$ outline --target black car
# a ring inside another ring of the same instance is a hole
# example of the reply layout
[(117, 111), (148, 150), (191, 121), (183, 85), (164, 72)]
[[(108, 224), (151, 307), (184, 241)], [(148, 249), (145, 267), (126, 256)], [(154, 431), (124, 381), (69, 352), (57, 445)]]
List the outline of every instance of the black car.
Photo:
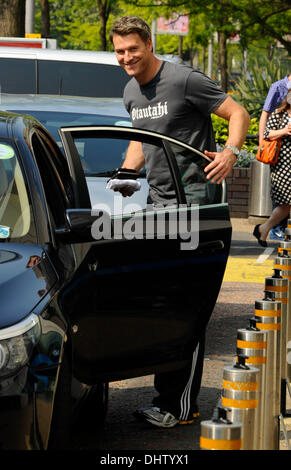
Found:
[[(37, 449), (64, 448), (68, 447), (72, 419), (82, 419), (86, 412), (85, 426), (102, 421), (105, 413), (109, 382), (178, 368), (190, 358), (194, 345), (212, 313), (220, 288), (230, 248), (231, 230), (228, 206), (224, 199), (224, 186), (207, 182), (204, 175), (205, 157), (194, 149), (167, 136), (122, 126), (85, 126), (60, 128), (63, 152), (43, 126), (31, 116), (1, 112), (0, 117), (0, 277), (1, 300), (0, 327), (0, 449)], [(150, 204), (117, 213), (99, 207), (88, 187), (89, 180), (101, 174), (109, 178), (113, 173), (111, 152), (119, 152), (121, 162), (129, 140), (137, 140), (151, 146), (158, 146), (169, 169), (176, 198), (175, 203), (165, 207), (154, 207)]]

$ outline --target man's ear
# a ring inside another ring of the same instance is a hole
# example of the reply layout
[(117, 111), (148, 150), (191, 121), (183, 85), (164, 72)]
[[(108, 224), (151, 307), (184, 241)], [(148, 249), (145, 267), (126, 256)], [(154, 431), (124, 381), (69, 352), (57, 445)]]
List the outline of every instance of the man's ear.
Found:
[(150, 49), (152, 53), (153, 51), (153, 43), (151, 38), (150, 37), (147, 41), (147, 45)]

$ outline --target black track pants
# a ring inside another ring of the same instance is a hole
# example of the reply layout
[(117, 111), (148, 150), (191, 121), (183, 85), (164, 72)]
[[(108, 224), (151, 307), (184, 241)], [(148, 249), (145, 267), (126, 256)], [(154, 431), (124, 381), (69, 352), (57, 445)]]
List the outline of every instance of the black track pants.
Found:
[(154, 384), (159, 395), (153, 399), (153, 404), (165, 410), (171, 412), (177, 419), (184, 420), (190, 419), (197, 410), (197, 406), (196, 401), (200, 390), (203, 368), (205, 341), (205, 336), (203, 335), (196, 348), (193, 352), (192, 359), (187, 366), (182, 369), (164, 373), (156, 374)]

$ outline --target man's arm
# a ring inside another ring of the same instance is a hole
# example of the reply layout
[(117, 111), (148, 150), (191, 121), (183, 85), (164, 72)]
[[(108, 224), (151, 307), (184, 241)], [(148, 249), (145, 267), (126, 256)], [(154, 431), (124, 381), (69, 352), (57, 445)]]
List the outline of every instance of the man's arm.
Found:
[[(122, 168), (131, 169), (135, 170), (138, 172), (143, 168), (145, 164), (145, 160), (142, 148), (142, 143), (135, 141), (131, 141), (128, 147), (125, 159), (122, 165)], [(133, 192), (131, 186), (125, 186), (127, 187), (120, 188), (113, 190), (120, 192), (124, 197), (128, 197), (132, 196)]]
[[(250, 121), (250, 117), (245, 108), (236, 102), (231, 97), (227, 97), (224, 101), (214, 112), (216, 115), (229, 121), (229, 132), (227, 141), (225, 145), (229, 145), (237, 147), (240, 150), (246, 136)], [(223, 149), (222, 152), (211, 152), (205, 151), (206, 155), (211, 157), (214, 160), (204, 169), (207, 174), (207, 179), (211, 179), (212, 182), (221, 183), (228, 175), (231, 171), (233, 166), (236, 161), (236, 157), (233, 153), (231, 149)]]
[(128, 147), (126, 155), (124, 162), (122, 166), (123, 168), (132, 169), (133, 169), (139, 172), (144, 166), (145, 164), (145, 160), (142, 148), (142, 143), (140, 142), (135, 141), (131, 141)]
[(261, 114), (260, 120), (259, 123), (259, 143), (260, 143), (264, 136), (264, 131), (266, 127), (267, 121), (270, 114), (269, 112), (263, 110)]

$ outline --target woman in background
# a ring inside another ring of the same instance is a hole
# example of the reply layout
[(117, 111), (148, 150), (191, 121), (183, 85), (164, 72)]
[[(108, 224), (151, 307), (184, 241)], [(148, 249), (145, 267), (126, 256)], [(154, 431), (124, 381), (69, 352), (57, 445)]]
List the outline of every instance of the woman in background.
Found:
[(271, 229), (282, 220), (289, 215), (291, 202), (291, 113), (291, 90), (290, 88), (282, 104), (277, 110), (272, 113), (268, 119), (264, 134), (264, 138), (270, 140), (283, 139), (277, 164), (270, 166), (271, 174), (271, 198), (277, 205), (270, 216), (265, 223), (256, 225), (252, 234), (257, 238), (259, 244), (264, 247), (268, 246), (266, 240)]

